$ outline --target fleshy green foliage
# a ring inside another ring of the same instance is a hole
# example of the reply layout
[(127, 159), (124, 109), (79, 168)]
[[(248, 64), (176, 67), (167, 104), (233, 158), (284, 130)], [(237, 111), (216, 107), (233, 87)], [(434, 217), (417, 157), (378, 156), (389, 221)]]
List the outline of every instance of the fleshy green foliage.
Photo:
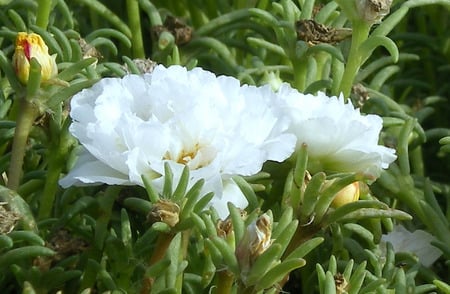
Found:
[[(0, 288), (4, 293), (104, 293), (276, 293), (282, 290), (305, 293), (449, 293), (450, 241), (450, 134), (448, 73), (450, 69), (449, 5), (447, 0), (395, 0), (390, 12), (380, 24), (357, 23), (349, 1), (290, 0), (272, 1), (147, 0), (111, 1), (103, 0), (18, 1), (0, 1), (0, 122), (0, 202), (7, 203), (0, 234)], [(145, 57), (164, 65), (181, 64), (189, 68), (200, 66), (216, 73), (235, 76), (243, 82), (254, 85), (288, 83), (303, 92), (351, 93), (351, 100), (366, 113), (375, 113), (383, 117), (384, 127), (380, 142), (397, 150), (398, 160), (361, 194), (361, 200), (336, 208), (329, 207), (336, 192), (351, 182), (369, 180), (360, 174), (315, 174), (305, 182), (308, 153), (306, 146), (297, 153), (296, 162), (267, 163), (262, 172), (251, 177), (234, 179), (249, 200), (245, 214), (230, 204), (230, 218), (221, 222), (213, 209), (206, 209), (213, 194), (200, 195), (201, 180), (188, 189), (189, 173), (187, 168), (178, 183), (174, 183), (167, 166), (163, 193), (159, 195), (144, 177), (145, 187), (96, 186), (61, 189), (56, 181), (74, 165), (79, 147), (69, 132), (68, 102), (73, 95), (103, 77), (142, 72), (142, 64), (134, 59)], [(11, 62), (16, 34), (19, 30), (41, 34), (51, 54), (57, 54), (58, 76), (49, 83), (41, 84), (36, 64), (28, 86), (22, 85), (16, 77)], [(411, 230), (424, 229), (437, 239), (432, 243), (444, 254), (431, 268), (426, 268), (410, 253), (395, 252), (389, 244), (386, 249), (380, 244), (381, 234), (392, 231), (395, 223), (402, 223)], [(6, 188), (11, 162), (12, 144), (21, 115), (23, 99), (36, 107), (26, 143), (21, 179), (18, 189)], [(246, 264), (241, 261), (238, 249), (248, 229), (265, 212), (272, 223), (266, 234), (272, 241), (266, 250)], [(318, 44), (298, 39), (295, 21), (309, 19), (337, 30), (353, 26), (354, 39)], [(184, 23), (176, 30), (162, 27), (171, 15)], [(7, 221), (12, 221), (14, 230), (3, 229)], [(44, 10), (44, 2), (50, 4), (50, 11)], [(334, 179), (332, 186), (325, 182)]]

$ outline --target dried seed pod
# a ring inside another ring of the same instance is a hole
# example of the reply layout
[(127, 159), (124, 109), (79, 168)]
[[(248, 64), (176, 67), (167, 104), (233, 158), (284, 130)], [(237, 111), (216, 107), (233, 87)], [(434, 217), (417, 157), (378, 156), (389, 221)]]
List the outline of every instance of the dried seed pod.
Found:
[(17, 223), (20, 218), (18, 214), (5, 208), (4, 206), (7, 205), (7, 202), (0, 202), (0, 234), (7, 234), (11, 232), (15, 227)]
[(156, 202), (149, 213), (147, 217), (152, 223), (157, 222), (163, 222), (170, 226), (170, 227), (174, 227), (179, 221), (180, 207), (175, 203), (168, 200), (164, 200), (160, 199), (157, 203)]
[(192, 35), (192, 28), (186, 25), (181, 19), (168, 15), (165, 20), (163, 25), (159, 25), (152, 27), (152, 33), (155, 39), (159, 39), (159, 36), (164, 32), (170, 32), (174, 36), (176, 45), (182, 45), (187, 43), (191, 41)]
[(342, 28), (338, 29), (336, 28), (328, 27), (313, 20), (309, 19), (310, 20), (297, 20), (296, 25), (297, 38), (306, 42), (313, 45), (324, 43), (334, 44), (339, 42), (351, 36), (352, 30), (348, 28)]
[(248, 273), (248, 272), (257, 258), (269, 248), (273, 241), (271, 238), (272, 234), (272, 220), (267, 214), (263, 214), (256, 220), (249, 225), (243, 237), (239, 243), (236, 249), (236, 256), (238, 260), (242, 273)]

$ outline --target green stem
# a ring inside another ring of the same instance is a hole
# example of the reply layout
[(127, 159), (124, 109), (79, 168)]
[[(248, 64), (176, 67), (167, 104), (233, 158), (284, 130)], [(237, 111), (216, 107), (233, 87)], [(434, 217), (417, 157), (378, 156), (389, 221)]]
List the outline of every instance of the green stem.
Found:
[(370, 28), (370, 24), (361, 20), (355, 20), (353, 23), (353, 28), (352, 41), (350, 51), (347, 60), (347, 62), (339, 90), (343, 93), (344, 97), (349, 97), (353, 84), (355, 78), (358, 72), (362, 62), (362, 55), (359, 49), (361, 45), (368, 37)]
[(301, 58), (299, 59), (295, 59), (293, 63), (294, 81), (294, 87), (301, 92), (303, 92), (306, 88), (307, 68), (307, 62), (306, 58)]
[(18, 115), (16, 127), (12, 146), (10, 166), (8, 172), (8, 182), (7, 187), (12, 190), (16, 190), (19, 186), (22, 174), (22, 168), (24, 159), (28, 136), (34, 122), (39, 112), (36, 106), (31, 102), (25, 99), (21, 99), (19, 103), (20, 103), (20, 110)]
[[(149, 266), (153, 265), (164, 258), (169, 247), (172, 241), (175, 236), (174, 234), (166, 233), (161, 233), (158, 237), (157, 241), (156, 242), (154, 251), (149, 262)], [(151, 293), (152, 288), (154, 281), (154, 279), (150, 277), (144, 277), (142, 284), (142, 289), (141, 287), (140, 293), (144, 294), (145, 293)]]
[(289, 254), (302, 244), (311, 239), (317, 232), (321, 230), (321, 227), (317, 225), (311, 225), (303, 226), (299, 225), (296, 230), (283, 255), (282, 259), (286, 258)]
[(107, 187), (103, 195), (100, 195), (97, 200), (98, 202), (99, 210), (98, 212), (99, 216), (96, 221), (95, 228), (94, 245), (100, 254), (104, 248), (106, 239), (108, 235), (111, 218), (113, 215), (113, 206), (122, 188), (121, 186), (112, 185)]
[(61, 109), (59, 109), (58, 113), (54, 115), (52, 120), (50, 122), (51, 128), (50, 126), (51, 134), (51, 139), (52, 143), (48, 152), (48, 166), (45, 184), (42, 196), (41, 197), (38, 217), (41, 219), (50, 217), (52, 211), (55, 198), (58, 187), (58, 182), (69, 148), (71, 144), (70, 135), (68, 131), (69, 120), (67, 119), (62, 129), (59, 122), (61, 115)]
[(169, 234), (161, 233), (158, 237), (156, 245), (149, 263), (150, 265), (154, 265), (154, 264), (162, 259), (163, 259), (170, 244), (175, 235), (171, 234)]
[(226, 270), (218, 272), (217, 281), (218, 279), (217, 290), (216, 294), (226, 294), (233, 293), (232, 288), (232, 287), (234, 283), (234, 277), (232, 273)]
[(423, 159), (422, 148), (423, 147), (419, 146), (410, 151), (410, 153), (412, 170), (413, 170), (413, 174), (415, 174), (421, 176), (425, 176), (424, 160)]
[(317, 70), (317, 74), (315, 78), (315, 80), (319, 80), (327, 78), (330, 75), (329, 70), (326, 66), (329, 56), (327, 53), (321, 51), (316, 54)]
[(38, 0), (38, 7), (37, 14), (36, 25), (44, 29), (46, 29), (48, 25), (51, 8), (52, 0)]
[[(186, 259), (188, 253), (189, 241), (191, 234), (191, 230), (186, 230), (182, 232), (181, 239), (181, 248), (179, 254), (179, 260), (177, 261), (181, 262)], [(176, 288), (179, 294), (183, 293), (182, 292), (183, 278), (183, 274), (181, 273), (177, 275)]]
[(46, 176), (46, 180), (40, 204), (38, 216), (39, 219), (42, 219), (50, 217), (52, 210), (56, 193), (58, 188), (58, 182), (59, 178), (62, 168), (60, 162), (61, 162), (61, 158), (60, 154), (55, 154), (49, 158), (49, 162), (48, 169)]
[(144, 58), (145, 56), (141, 27), (140, 12), (138, 0), (126, 0), (127, 5), (128, 21), (130, 30), (133, 32), (131, 36), (133, 55), (134, 58)]

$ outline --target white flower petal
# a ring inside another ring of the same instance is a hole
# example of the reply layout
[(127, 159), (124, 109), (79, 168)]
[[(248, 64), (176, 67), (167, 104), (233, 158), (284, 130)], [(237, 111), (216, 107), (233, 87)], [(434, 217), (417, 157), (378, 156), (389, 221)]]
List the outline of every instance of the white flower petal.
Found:
[(214, 207), (218, 214), (221, 219), (225, 219), (229, 214), (228, 206), (228, 202), (233, 203), (237, 207), (243, 209), (248, 206), (248, 201), (240, 189), (237, 185), (233, 180), (229, 179), (229, 180), (224, 181), (222, 194), (220, 196), (216, 195), (214, 197), (211, 201), (210, 206)]
[(279, 92), (286, 104), (285, 113), (291, 120), (290, 131), (297, 136), (297, 149), (303, 144), (308, 145), (309, 167), (311, 172), (323, 171), (340, 172), (362, 172), (373, 178), (377, 178), (383, 169), (387, 168), (396, 158), (394, 149), (378, 145), (379, 135), (382, 128), (382, 119), (376, 115), (363, 115), (349, 103), (345, 103), (343, 97), (329, 97), (320, 92), (315, 96), (310, 94), (304, 95), (283, 84)]
[[(115, 78), (103, 79), (89, 89), (84, 90), (73, 97), (71, 104), (71, 114), (73, 121), (70, 130), (85, 148), (100, 162), (124, 176), (122, 180), (142, 186), (141, 174), (164, 175), (164, 162), (169, 163), (174, 175), (174, 186), (178, 181), (185, 165), (190, 169), (191, 185), (200, 179), (205, 179), (204, 192), (212, 191), (216, 194), (213, 202), (220, 206), (221, 215), (225, 214), (226, 203), (230, 201), (243, 208), (247, 202), (235, 184), (230, 187), (229, 180), (232, 175), (252, 175), (260, 171), (264, 162), (268, 160), (283, 161), (293, 153), (296, 139), (294, 135), (287, 133), (289, 124), (279, 107), (280, 95), (272, 91), (269, 87), (240, 86), (240, 82), (235, 78), (222, 76), (216, 77), (213, 73), (197, 68), (190, 71), (180, 66), (157, 66), (152, 73), (139, 76), (135, 75), (128, 75), (121, 79)], [(88, 172), (82, 175), (85, 170), (81, 169), (75, 173), (71, 172), (62, 183), (68, 185), (83, 182), (98, 182), (102, 179)], [(163, 178), (156, 178), (153, 183), (162, 190)], [(109, 176), (107, 184), (112, 182)], [(69, 180), (74, 174), (76, 178)]]
[(127, 175), (121, 173), (98, 160), (85, 150), (84, 149), (78, 158), (74, 168), (70, 172), (70, 173), (60, 180), (59, 183), (63, 188), (66, 188), (75, 185), (79, 186), (91, 184), (99, 184), (103, 183), (111, 185), (127, 185), (131, 184), (128, 179)]
[(383, 234), (381, 240), (385, 243), (391, 243), (395, 252), (405, 252), (412, 253), (417, 256), (419, 260), (424, 266), (428, 267), (432, 265), (442, 254), (440, 250), (430, 243), (435, 240), (435, 237), (427, 232), (422, 230), (416, 230), (412, 232), (409, 231), (401, 225), (395, 226), (393, 231), (387, 234)]

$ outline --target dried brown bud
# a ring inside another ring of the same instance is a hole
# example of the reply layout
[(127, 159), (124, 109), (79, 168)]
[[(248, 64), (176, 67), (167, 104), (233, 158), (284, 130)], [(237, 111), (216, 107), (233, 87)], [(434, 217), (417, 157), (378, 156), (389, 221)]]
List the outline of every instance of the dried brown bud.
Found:
[(250, 226), (247, 230), (253, 238), (250, 241), (250, 248), (251, 257), (255, 258), (259, 256), (268, 249), (272, 242), (271, 238), (272, 226), (272, 219), (266, 214), (264, 214), (257, 219), (255, 224)]
[(345, 278), (341, 273), (337, 273), (334, 277), (336, 288), (336, 293), (338, 294), (342, 294), (347, 293), (348, 287), (349, 285)]
[(79, 44), (83, 55), (83, 59), (85, 59), (93, 57), (99, 59), (100, 59), (103, 57), (99, 51), (93, 46), (86, 42), (86, 40), (82, 38), (81, 37), (78, 41)]
[[(224, 220), (219, 220), (216, 226), (218, 236), (225, 239), (233, 232), (233, 226), (232, 221), (230, 216), (229, 216)], [(241, 210), (240, 212), (241, 218), (245, 220), (245, 219), (247, 216), (247, 214), (245, 210)]]
[(259, 256), (269, 248), (272, 243), (271, 235), (272, 231), (272, 220), (267, 214), (263, 214), (255, 221), (248, 226), (246, 231), (243, 237), (239, 243), (236, 249), (236, 255), (241, 269), (241, 273), (245, 276), (248, 272), (256, 259)]
[(167, 224), (171, 227), (174, 227), (179, 221), (179, 216), (180, 208), (177, 204), (172, 202), (168, 200), (164, 200), (160, 199), (152, 208), (148, 215), (148, 219), (152, 222), (163, 222)]
[(17, 222), (20, 218), (18, 214), (12, 211), (5, 209), (4, 206), (7, 205), (7, 202), (0, 202), (0, 234), (7, 234), (11, 232), (15, 227), (17, 223)]
[(356, 5), (358, 12), (363, 19), (370, 23), (376, 23), (380, 21), (383, 17), (389, 13), (392, 2), (392, 0), (356, 0)]
[(166, 31), (171, 33), (175, 38), (175, 43), (178, 45), (182, 45), (187, 43), (191, 41), (192, 35), (192, 28), (186, 25), (183, 21), (178, 18), (168, 15), (165, 20), (163, 25), (159, 25), (152, 27), (152, 33), (157, 40), (162, 32)]
[(313, 45), (324, 43), (334, 44), (339, 42), (351, 36), (352, 30), (348, 28), (342, 28), (338, 29), (336, 28), (328, 27), (315, 21), (311, 19), (309, 20), (300, 20), (296, 22), (296, 26), (297, 38), (306, 42)]
[(357, 104), (358, 107), (362, 107), (365, 103), (370, 98), (367, 89), (360, 83), (358, 83), (352, 86), (352, 99), (355, 104)]
[[(42, 271), (51, 269), (50, 268), (58, 262), (70, 256), (81, 254), (89, 248), (89, 244), (84, 240), (75, 236), (69, 231), (65, 229), (59, 229), (55, 233), (46, 246), (56, 252), (56, 254), (50, 257), (42, 256), (38, 257), (33, 261), (33, 265), (39, 267)], [(76, 266), (76, 262), (70, 265), (72, 266)]]
[[(150, 59), (143, 59), (137, 58), (139, 59), (134, 59), (132, 60), (140, 72), (141, 73), (149, 73), (153, 72), (154, 68), (157, 66), (157, 62), (154, 61)], [(124, 70), (129, 73), (130, 71), (127, 64), (126, 64), (122, 66)]]

